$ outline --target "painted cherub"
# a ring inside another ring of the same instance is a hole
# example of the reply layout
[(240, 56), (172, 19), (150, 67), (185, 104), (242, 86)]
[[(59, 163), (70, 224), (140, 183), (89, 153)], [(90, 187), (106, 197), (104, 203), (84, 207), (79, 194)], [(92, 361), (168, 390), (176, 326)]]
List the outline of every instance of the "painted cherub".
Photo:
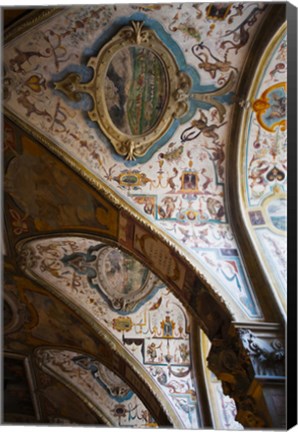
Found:
[(154, 362), (157, 356), (157, 349), (160, 349), (162, 344), (162, 342), (158, 347), (153, 341), (147, 348), (147, 353), (150, 357), (150, 359), (153, 363)]
[(180, 356), (183, 362), (186, 362), (188, 360), (189, 356), (189, 351), (188, 347), (185, 343), (181, 343), (178, 348), (179, 348)]

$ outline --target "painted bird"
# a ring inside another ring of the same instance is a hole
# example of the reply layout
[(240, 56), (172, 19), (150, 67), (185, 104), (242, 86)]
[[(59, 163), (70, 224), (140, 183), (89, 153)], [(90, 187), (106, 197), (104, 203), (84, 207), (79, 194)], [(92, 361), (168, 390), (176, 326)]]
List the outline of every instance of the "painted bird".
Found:
[(157, 302), (154, 303), (149, 310), (150, 311), (158, 309), (160, 306), (162, 301), (162, 297), (160, 297)]

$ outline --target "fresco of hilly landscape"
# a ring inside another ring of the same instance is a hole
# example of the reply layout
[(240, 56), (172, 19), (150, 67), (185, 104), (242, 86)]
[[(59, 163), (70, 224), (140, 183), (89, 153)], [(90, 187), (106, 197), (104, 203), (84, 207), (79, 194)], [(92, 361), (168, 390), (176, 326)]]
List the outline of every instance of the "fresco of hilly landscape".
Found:
[(116, 128), (127, 135), (134, 136), (148, 133), (158, 122), (163, 112), (167, 97), (166, 87), (167, 81), (163, 65), (157, 56), (152, 50), (135, 46), (122, 49), (115, 54), (110, 63), (107, 72), (105, 80), (105, 99), (110, 117)]

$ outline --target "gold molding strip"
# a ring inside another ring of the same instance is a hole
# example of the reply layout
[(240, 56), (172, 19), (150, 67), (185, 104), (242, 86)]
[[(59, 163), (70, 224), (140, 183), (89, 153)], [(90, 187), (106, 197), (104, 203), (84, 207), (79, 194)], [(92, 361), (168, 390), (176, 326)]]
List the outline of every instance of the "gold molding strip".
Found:
[(7, 28), (4, 33), (4, 45), (13, 39), (17, 38), (19, 36), (36, 25), (59, 13), (64, 10), (64, 8), (52, 6), (48, 8), (38, 7), (27, 15), (20, 19), (16, 22)]

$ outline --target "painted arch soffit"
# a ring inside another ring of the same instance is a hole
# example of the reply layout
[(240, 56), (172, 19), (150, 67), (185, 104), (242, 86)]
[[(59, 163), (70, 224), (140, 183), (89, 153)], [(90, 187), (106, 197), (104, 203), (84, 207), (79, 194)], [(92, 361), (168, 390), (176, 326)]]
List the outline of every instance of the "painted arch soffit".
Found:
[[(145, 404), (160, 426), (172, 425), (181, 426), (174, 413), (168, 407), (167, 401), (159, 391), (153, 380), (144, 378), (144, 373), (132, 364), (129, 354), (121, 352), (121, 345), (114, 341), (98, 327), (91, 316), (89, 320), (81, 310), (56, 291), (52, 290), (40, 282), (20, 275), (19, 270), (16, 276), (11, 275), (12, 281), (6, 288), (9, 292), (16, 293), (15, 299), (20, 296), (18, 303), (25, 308), (25, 317), (19, 323), (18, 328), (14, 330), (14, 334), (6, 334), (5, 345), (7, 350), (15, 350), (30, 353), (39, 343), (62, 347), (65, 349), (80, 350), (101, 359), (103, 364), (123, 378)], [(12, 320), (11, 313), (7, 312), (5, 322), (9, 324)], [(5, 326), (5, 333), (12, 330)], [(24, 311), (18, 307), (20, 314)], [(19, 332), (20, 326), (23, 331)]]
[[(72, 307), (86, 320), (91, 323), (96, 330), (111, 347), (130, 364), (139, 376), (148, 384), (168, 415), (175, 427), (197, 428), (200, 424), (197, 403), (197, 396), (193, 379), (193, 369), (190, 350), (189, 321), (187, 313), (180, 302), (163, 283), (131, 257), (117, 249), (96, 240), (70, 236), (57, 238), (43, 238), (25, 242), (19, 250), (23, 270), (32, 278), (40, 283)], [(140, 280), (144, 293), (139, 293)], [(132, 293), (135, 293), (133, 302), (130, 301)], [(117, 287), (116, 291), (110, 287)]]
[(75, 352), (61, 348), (38, 348), (34, 353), (34, 359), (39, 367), (45, 372), (53, 376), (70, 388), (82, 399), (104, 420), (107, 425), (117, 427), (153, 427), (157, 426), (156, 422), (138, 397), (125, 382), (99, 361), (90, 355)]
[(286, 26), (284, 25), (276, 33), (260, 61), (253, 84), (250, 89), (248, 97), (252, 104), (242, 119), (241, 146), (239, 156), (240, 179), (243, 179), (240, 191), (240, 199), (247, 227), (258, 255), (267, 269), (267, 276), (282, 307), (286, 309), (287, 258), (286, 254), (287, 246), (287, 120), (287, 39)]
[[(164, 282), (197, 317), (204, 331), (211, 337), (216, 334), (217, 330), (224, 327), (220, 324), (232, 315), (229, 311), (238, 311), (237, 318), (241, 317), (241, 311), (228, 293), (224, 300), (217, 295), (217, 304), (213, 301), (214, 291), (197, 271), (195, 267), (180, 254), (178, 249), (173, 250), (173, 246), (169, 244), (149, 226), (144, 226), (139, 220), (116, 208), (104, 194), (99, 194), (64, 164), (53, 156), (42, 146), (23, 133), (19, 134), (17, 129), (7, 120), (5, 124), (5, 163), (6, 171), (4, 184), (5, 188), (5, 214), (8, 231), (8, 248), (14, 255), (15, 245), (21, 240), (36, 236), (59, 235), (65, 236), (65, 232), (78, 236), (98, 238), (99, 233), (106, 239), (102, 242), (117, 242), (125, 250), (131, 253), (160, 277)], [(213, 316), (212, 323), (208, 317), (206, 303), (213, 303), (212, 310)], [(195, 302), (191, 300), (195, 296)]]
[[(209, 4), (186, 4), (91, 6), (68, 8), (9, 41), (4, 48), (4, 103), (6, 112), (28, 129), (98, 187), (109, 191), (115, 200), (120, 199), (121, 205), (151, 224), (168, 239), (179, 246), (220, 295), (231, 294), (247, 319), (261, 318), (261, 313), (253, 294), (226, 214), (224, 200), (225, 170), (225, 149), (231, 121), (230, 115), (236, 83), (252, 39), (260, 27), (268, 9), (268, 5), (259, 3)], [(149, 56), (151, 62), (142, 61)]]
[[(36, 362), (34, 359), (34, 370), (37, 382), (37, 391), (39, 391), (39, 397), (41, 405), (42, 415), (42, 421), (53, 424), (84, 425), (106, 425), (106, 421), (96, 413), (91, 404), (88, 404), (63, 382), (48, 373), (43, 371), (40, 367), (36, 366)], [(72, 408), (76, 406), (76, 411)]]

